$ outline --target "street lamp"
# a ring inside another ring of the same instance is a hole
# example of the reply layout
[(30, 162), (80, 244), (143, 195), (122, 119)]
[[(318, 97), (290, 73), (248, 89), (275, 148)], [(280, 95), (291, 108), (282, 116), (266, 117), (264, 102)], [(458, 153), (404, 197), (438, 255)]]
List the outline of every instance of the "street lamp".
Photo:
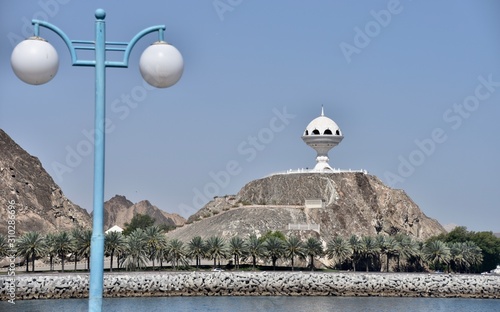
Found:
[[(139, 64), (142, 77), (151, 85), (160, 88), (165, 88), (174, 85), (181, 77), (183, 70), (183, 58), (178, 50), (164, 41), (164, 25), (149, 27), (139, 32), (128, 42), (114, 42), (106, 41), (104, 20), (106, 15), (105, 10), (97, 9), (95, 13), (95, 41), (77, 40), (70, 40), (66, 34), (57, 27), (47, 22), (38, 20), (31, 20), (34, 27), (34, 36), (27, 39), (18, 44), (14, 49), (11, 56), (11, 65), (16, 76), (26, 83), (36, 85), (43, 84), (51, 80), (58, 71), (58, 56), (56, 50), (45, 40), (39, 36), (40, 26), (44, 27), (53, 31), (62, 39), (69, 49), (73, 66), (88, 66), (95, 67), (95, 114), (94, 179), (93, 220), (93, 231), (91, 243), (90, 277), (89, 292), (89, 311), (101, 311), (102, 305), (104, 257), (104, 241), (103, 224), (104, 202), (105, 107), (105, 67), (127, 68), (131, 51), (137, 41), (149, 33), (158, 32), (158, 40), (146, 49), (141, 56)], [(95, 50), (95, 60), (84, 60), (78, 59), (76, 50)], [(106, 51), (118, 51), (123, 52), (123, 61), (106, 61)]]

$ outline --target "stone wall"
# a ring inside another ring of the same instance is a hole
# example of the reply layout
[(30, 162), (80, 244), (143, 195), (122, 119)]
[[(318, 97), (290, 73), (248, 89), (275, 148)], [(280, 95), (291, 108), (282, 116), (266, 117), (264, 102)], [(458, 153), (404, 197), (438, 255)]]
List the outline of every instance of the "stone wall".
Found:
[[(173, 296), (275, 296), (279, 295), (306, 296), (383, 296), (427, 297), (500, 298), (500, 275), (466, 275), (444, 274), (342, 273), (287, 272), (203, 272), (169, 273), (141, 272), (139, 273), (117, 273), (105, 275), (104, 290), (104, 297)], [(15, 300), (45, 298), (83, 298), (88, 296), (88, 274), (24, 274), (15, 276), (16, 285)], [(0, 281), (0, 300), (9, 300), (9, 283), (6, 276), (1, 276)]]

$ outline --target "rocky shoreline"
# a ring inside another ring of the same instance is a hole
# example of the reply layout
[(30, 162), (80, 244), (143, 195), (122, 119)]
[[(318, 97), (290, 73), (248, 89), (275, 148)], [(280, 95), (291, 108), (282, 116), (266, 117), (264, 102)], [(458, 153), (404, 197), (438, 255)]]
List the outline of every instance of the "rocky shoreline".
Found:
[[(425, 274), (421, 273), (331, 273), (299, 272), (179, 272), (175, 273), (155, 272), (136, 272), (132, 273), (105, 273), (104, 297), (190, 296), (387, 296), (410, 297), (430, 297), (495, 298), (500, 299), (500, 276), (494, 275)], [(15, 276), (15, 300), (40, 299), (79, 298), (87, 298), (89, 278), (88, 274), (25, 274)], [(0, 300), (9, 300), (12, 291), (10, 277), (0, 276)]]

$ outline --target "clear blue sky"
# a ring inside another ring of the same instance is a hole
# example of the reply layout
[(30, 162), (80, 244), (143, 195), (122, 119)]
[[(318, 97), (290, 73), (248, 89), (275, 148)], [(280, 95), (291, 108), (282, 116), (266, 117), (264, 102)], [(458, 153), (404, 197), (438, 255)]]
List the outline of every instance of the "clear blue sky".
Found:
[[(111, 41), (127, 41), (144, 27), (166, 24), (166, 40), (175, 45), (184, 56), (185, 72), (179, 83), (172, 88), (151, 90), (145, 87), (137, 66), (140, 54), (155, 38), (154, 34), (142, 39), (133, 50), (129, 69), (108, 69), (107, 74), (107, 115), (114, 128), (107, 136), (106, 165), (106, 200), (119, 193), (135, 202), (145, 199), (164, 210), (189, 216), (214, 195), (234, 194), (247, 183), (277, 171), (315, 166), (315, 153), (299, 139), (308, 122), (318, 116), (323, 104), (327, 115), (339, 124), (346, 138), (329, 154), (333, 167), (365, 169), (394, 187), (404, 189), (426, 214), (445, 224), (465, 225), (471, 230), (499, 230), (500, 126), (500, 1), (488, 1), (240, 1), (136, 1), (126, 2), (60, 0), (0, 1), (0, 127), (25, 149), (37, 157), (70, 199), (88, 210), (92, 209), (93, 157), (87, 154), (88, 140), (85, 134), (92, 130), (94, 109), (94, 68), (72, 67), (66, 46), (55, 34), (43, 29), (41, 35), (56, 47), (60, 60), (59, 72), (53, 80), (42, 86), (27, 85), (16, 78), (10, 67), (10, 56), (14, 43), (31, 34), (29, 21), (33, 18), (45, 19), (63, 29), (71, 39), (92, 40), (94, 35), (94, 11), (101, 7), (107, 11), (107, 38)], [(68, 170), (56, 170), (58, 165), (66, 165)]]

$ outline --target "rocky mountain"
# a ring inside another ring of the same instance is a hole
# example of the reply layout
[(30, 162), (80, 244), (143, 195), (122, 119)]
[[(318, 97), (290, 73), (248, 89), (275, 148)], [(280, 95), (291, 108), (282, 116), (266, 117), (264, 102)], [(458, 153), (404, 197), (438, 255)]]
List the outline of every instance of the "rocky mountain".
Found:
[(44, 233), (70, 229), (76, 226), (91, 228), (91, 219), (86, 210), (72, 203), (63, 193), (59, 187), (45, 170), (39, 160), (25, 151), (7, 135), (4, 131), (0, 129), (0, 221), (0, 233), (8, 234), (8, 220), (9, 212), (14, 210), (8, 207), (15, 207), (15, 233), (17, 237), (28, 231), (38, 231)]
[(443, 225), (444, 229), (448, 232), (450, 232), (457, 227), (458, 227), (458, 225), (453, 223), (449, 224), (447, 224)]
[(131, 221), (135, 213), (136, 214), (146, 214), (157, 220), (156, 224), (165, 224), (169, 226), (182, 226), (186, 221), (184, 218), (177, 214), (171, 214), (164, 211), (153, 205), (149, 201), (144, 200), (134, 204), (124, 196), (116, 195), (112, 198), (104, 203), (104, 229), (106, 230), (115, 225), (117, 225), (124, 228), (125, 224)]
[(316, 173), (278, 174), (250, 182), (241, 189), (237, 195), (232, 196), (218, 197), (208, 203), (195, 214), (190, 217), (186, 225), (169, 233), (168, 237), (186, 240), (198, 235), (204, 238), (214, 235), (219, 235), (227, 238), (237, 235), (244, 237), (252, 233), (263, 234), (271, 230), (278, 230), (288, 234), (292, 232), (302, 237), (314, 235), (326, 242), (335, 235), (350, 236), (351, 234), (366, 235), (406, 233), (420, 240), (446, 231), (436, 220), (427, 217), (403, 190), (392, 189), (385, 185), (375, 176), (363, 173), (345, 172), (343, 173)]

